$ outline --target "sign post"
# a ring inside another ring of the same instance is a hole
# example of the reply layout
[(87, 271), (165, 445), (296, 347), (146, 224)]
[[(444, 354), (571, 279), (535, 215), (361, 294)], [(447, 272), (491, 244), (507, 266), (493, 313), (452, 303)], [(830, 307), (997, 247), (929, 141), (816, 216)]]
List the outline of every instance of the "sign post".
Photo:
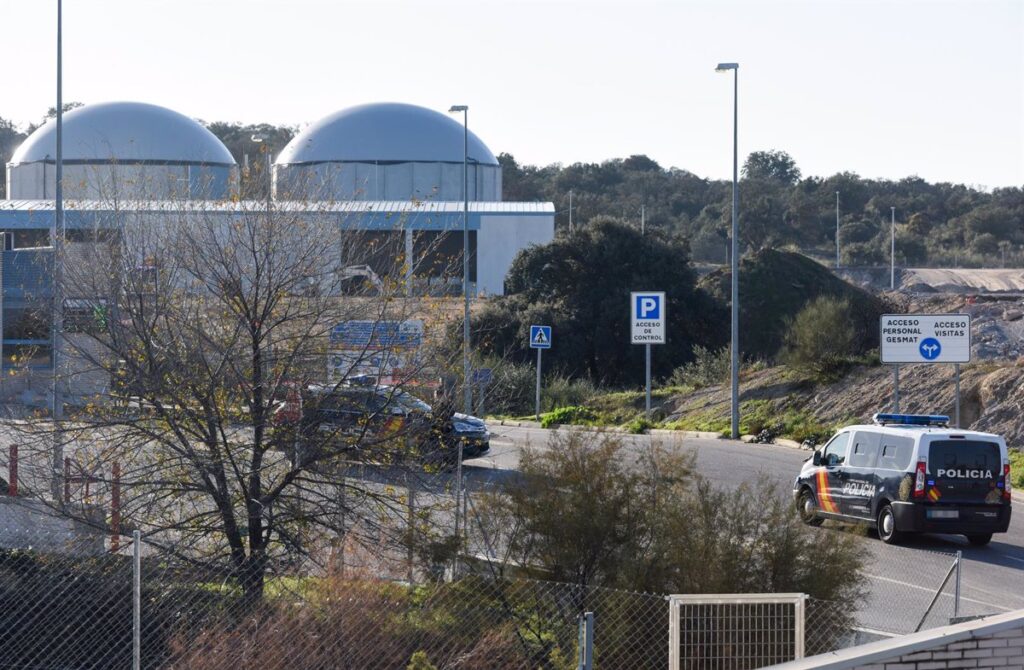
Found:
[(882, 363), (894, 365), (894, 411), (899, 413), (899, 365), (913, 363), (953, 363), (955, 371), (955, 425), (959, 428), (960, 384), (960, 363), (971, 362), (971, 316), (966, 314), (913, 314), (901, 315), (887, 314), (880, 317), (880, 358)]
[(529, 347), (537, 350), (536, 377), (535, 414), (536, 421), (540, 421), (540, 406), (542, 375), (542, 350), (551, 348), (551, 326), (537, 325), (531, 325), (530, 330)]
[(645, 386), (646, 390), (645, 415), (649, 420), (651, 413), (651, 344), (665, 344), (665, 332), (666, 310), (665, 292), (631, 292), (630, 300), (631, 343), (645, 345)]

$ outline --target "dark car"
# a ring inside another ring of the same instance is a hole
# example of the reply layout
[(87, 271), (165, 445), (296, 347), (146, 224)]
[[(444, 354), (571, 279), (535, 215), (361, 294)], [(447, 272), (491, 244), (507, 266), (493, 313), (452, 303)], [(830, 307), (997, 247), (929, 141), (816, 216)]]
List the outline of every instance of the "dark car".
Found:
[(296, 420), (301, 415), (303, 433), (311, 440), (337, 442), (344, 449), (387, 449), (395, 439), (412, 445), (421, 455), (453, 464), (457, 458), (456, 444), (462, 444), (464, 458), (472, 458), (489, 450), (490, 434), (483, 419), (455, 412), (449, 425), (441, 425), (430, 405), (408, 392), (388, 386), (331, 385), (311, 385), (305, 388), (300, 401), (297, 393), (292, 393), (278, 407), (278, 415)]

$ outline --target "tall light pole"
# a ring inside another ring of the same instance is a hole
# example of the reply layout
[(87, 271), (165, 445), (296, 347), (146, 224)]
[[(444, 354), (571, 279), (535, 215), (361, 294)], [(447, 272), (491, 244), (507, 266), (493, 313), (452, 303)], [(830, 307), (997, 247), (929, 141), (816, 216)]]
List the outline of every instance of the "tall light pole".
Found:
[(54, 258), (52, 297), (53, 305), (51, 343), (52, 376), (51, 381), (51, 417), (54, 423), (51, 450), (51, 494), (55, 503), (61, 500), (61, 482), (63, 462), (63, 448), (57, 429), (57, 422), (63, 418), (63, 400), (59, 385), (59, 355), (61, 346), (63, 322), (62, 265), (64, 230), (63, 189), (63, 149), (62, 54), (62, 1), (57, 0), (57, 55), (56, 92), (55, 211), (51, 233), (51, 242)]
[(463, 165), (464, 169), (463, 192), (464, 199), (463, 222), (463, 293), (464, 297), (463, 354), (464, 379), (463, 383), (464, 399), (464, 413), (471, 414), (472, 393), (470, 375), (470, 304), (469, 281), (469, 260), (470, 256), (469, 245), (468, 212), (468, 105), (453, 105), (448, 112), (455, 113), (462, 111), (464, 123)]
[(891, 207), (891, 257), (890, 290), (894, 290), (895, 286), (895, 207)]
[(739, 381), (738, 377), (739, 367), (739, 311), (738, 278), (739, 269), (738, 236), (738, 67), (738, 63), (720, 63), (716, 68), (717, 73), (732, 71), (734, 75), (734, 120), (732, 211), (731, 274), (731, 437), (736, 440), (739, 436)]
[[(469, 282), (469, 245), (468, 222), (468, 105), (454, 105), (449, 109), (450, 113), (463, 112), (464, 137), (463, 150), (463, 194), (464, 198), (463, 221), (463, 285), (464, 307), (463, 342), (463, 369), (464, 413), (471, 414), (472, 394), (470, 372), (470, 305)], [(458, 444), (458, 453), (456, 479), (455, 514), (455, 539), (459, 540), (460, 513), (462, 506), (463, 452), (461, 439)], [(452, 572), (453, 578), (457, 576), (458, 560), (456, 556)]]
[(840, 191), (835, 191), (836, 199), (836, 268), (840, 269)]

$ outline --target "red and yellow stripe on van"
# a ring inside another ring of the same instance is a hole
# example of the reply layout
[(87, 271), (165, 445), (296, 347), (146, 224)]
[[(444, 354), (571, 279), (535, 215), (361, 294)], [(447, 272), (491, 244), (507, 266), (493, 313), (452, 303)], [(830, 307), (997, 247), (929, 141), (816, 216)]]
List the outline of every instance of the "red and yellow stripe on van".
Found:
[(938, 488), (933, 487), (928, 490), (927, 496), (928, 500), (934, 503), (939, 501), (941, 494)]
[(828, 513), (838, 513), (838, 509), (831, 495), (828, 484), (828, 472), (824, 469), (819, 469), (816, 474), (816, 480), (818, 500), (822, 510)]

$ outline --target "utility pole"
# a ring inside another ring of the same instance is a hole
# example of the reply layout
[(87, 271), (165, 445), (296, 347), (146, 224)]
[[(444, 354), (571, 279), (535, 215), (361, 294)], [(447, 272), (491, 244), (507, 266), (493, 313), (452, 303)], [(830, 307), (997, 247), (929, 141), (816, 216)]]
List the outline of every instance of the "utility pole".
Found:
[(570, 190), (569, 195), (569, 229), (571, 233), (573, 230), (573, 192), (574, 191)]
[(895, 286), (895, 207), (891, 207), (891, 267), (890, 286), (890, 290), (894, 290)]
[(840, 191), (835, 191), (836, 199), (836, 268), (840, 269)]
[(54, 265), (52, 295), (53, 306), (51, 344), (52, 375), (51, 380), (51, 418), (53, 422), (51, 465), (51, 494), (54, 502), (61, 500), (61, 482), (63, 462), (63, 448), (58, 429), (59, 422), (63, 417), (63, 399), (59, 384), (59, 366), (63, 321), (62, 263), (64, 234), (63, 187), (63, 148), (62, 55), (62, 0), (57, 0), (57, 43), (56, 142), (56, 159), (55, 209), (51, 239)]

